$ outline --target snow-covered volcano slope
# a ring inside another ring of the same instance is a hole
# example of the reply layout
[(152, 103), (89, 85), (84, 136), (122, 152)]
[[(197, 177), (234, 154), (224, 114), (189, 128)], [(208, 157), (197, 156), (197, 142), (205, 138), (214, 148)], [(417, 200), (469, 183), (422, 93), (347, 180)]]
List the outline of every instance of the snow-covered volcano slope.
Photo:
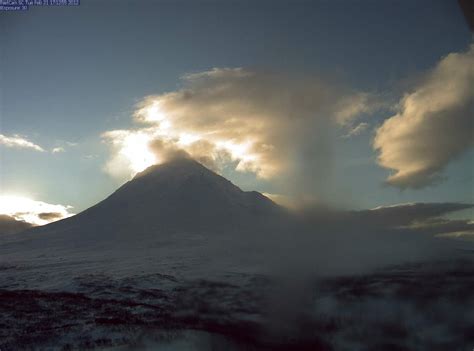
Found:
[(107, 198), (94, 206), (73, 217), (44, 226), (33, 229), (22, 235), (30, 239), (39, 238), (43, 241), (50, 237), (60, 237), (76, 246), (95, 245), (105, 241), (112, 245), (112, 240), (124, 242), (135, 241), (152, 236), (165, 236), (175, 232), (212, 233), (238, 233), (244, 231), (254, 231), (269, 225), (271, 218), (279, 217), (283, 210), (270, 200), (258, 192), (245, 192), (226, 179), (213, 172), (194, 160), (183, 158), (179, 158), (164, 164), (152, 166), (137, 175)]
[(164, 274), (185, 274), (189, 270), (195, 271), (201, 269), (208, 275), (215, 268), (220, 270), (233, 269), (237, 266), (239, 270), (246, 266), (255, 266), (251, 260), (256, 242), (264, 243), (289, 223), (286, 211), (258, 192), (246, 192), (192, 159), (179, 158), (164, 164), (153, 166), (138, 174), (103, 201), (75, 216), (40, 227), (30, 229), (0, 242), (0, 266), (12, 266), (30, 267), (20, 274), (15, 270), (14, 276), (5, 277), (24, 288), (39, 288), (45, 286), (66, 286), (68, 279), (81, 274), (95, 273), (99, 271), (121, 276), (127, 276), (145, 271)]

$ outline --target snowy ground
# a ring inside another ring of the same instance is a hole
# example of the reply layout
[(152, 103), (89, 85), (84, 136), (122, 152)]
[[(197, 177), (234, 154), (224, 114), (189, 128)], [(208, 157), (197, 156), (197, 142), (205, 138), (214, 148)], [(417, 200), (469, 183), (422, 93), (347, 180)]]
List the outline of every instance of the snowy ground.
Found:
[(200, 254), (166, 249), (161, 260), (144, 250), (141, 256), (129, 259), (109, 254), (54, 253), (50, 256), (19, 256), (5, 244), (0, 266), (0, 347), (1, 351), (20, 350), (290, 350), (472, 350), (474, 346), (474, 264), (470, 253), (463, 259), (392, 267), (367, 274), (298, 280), (286, 280), (273, 274), (250, 272), (251, 262), (220, 261), (210, 260), (208, 248)]

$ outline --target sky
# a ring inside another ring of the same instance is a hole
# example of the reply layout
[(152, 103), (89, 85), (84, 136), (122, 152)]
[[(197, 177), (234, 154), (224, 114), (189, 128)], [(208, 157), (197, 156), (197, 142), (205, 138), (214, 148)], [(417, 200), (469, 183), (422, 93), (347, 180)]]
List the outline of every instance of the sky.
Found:
[[(0, 194), (5, 213), (29, 212), (77, 213), (99, 202), (143, 168), (185, 152), (215, 170), (245, 190), (256, 190), (295, 201), (325, 203), (345, 208), (360, 209), (411, 202), (473, 202), (473, 179), (474, 51), (472, 34), (456, 1), (173, 1), (82, 0), (78, 7), (31, 7), (28, 11), (0, 13)], [(45, 218), (37, 218), (36, 224), (44, 224)]]

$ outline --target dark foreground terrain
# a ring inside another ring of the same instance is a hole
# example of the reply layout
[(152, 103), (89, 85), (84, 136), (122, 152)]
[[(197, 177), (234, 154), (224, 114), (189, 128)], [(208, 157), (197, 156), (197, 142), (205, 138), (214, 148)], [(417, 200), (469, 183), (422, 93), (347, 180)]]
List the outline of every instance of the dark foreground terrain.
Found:
[[(76, 292), (4, 289), (0, 290), (0, 347), (1, 351), (20, 350), (288, 350), (431, 350), (472, 350), (474, 346), (474, 266), (471, 259), (454, 263), (443, 262), (395, 267), (367, 275), (321, 279), (312, 283), (288, 284), (260, 276), (243, 276), (236, 279), (239, 283), (200, 280), (192, 281), (178, 281), (174, 276), (158, 275), (147, 275), (118, 280), (104, 275), (86, 275), (75, 279)], [(137, 281), (153, 281), (154, 288), (138, 288)], [(16, 267), (3, 267), (2, 270), (12, 270)]]

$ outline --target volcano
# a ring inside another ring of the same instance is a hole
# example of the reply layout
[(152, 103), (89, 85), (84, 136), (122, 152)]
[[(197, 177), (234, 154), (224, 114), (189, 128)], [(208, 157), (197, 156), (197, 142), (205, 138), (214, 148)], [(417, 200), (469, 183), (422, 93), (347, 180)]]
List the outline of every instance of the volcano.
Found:
[(175, 233), (186, 233), (231, 235), (233, 233), (266, 231), (267, 227), (282, 215), (283, 209), (259, 192), (253, 191), (243, 191), (226, 179), (193, 160), (188, 158), (179, 158), (163, 164), (151, 166), (123, 185), (106, 199), (75, 216), (40, 227), (34, 228), (26, 232), (26, 237), (37, 239), (48, 237), (55, 237), (57, 241), (66, 241), (77, 246), (85, 245), (89, 246), (104, 240), (122, 241), (127, 242), (146, 237), (161, 237)]

